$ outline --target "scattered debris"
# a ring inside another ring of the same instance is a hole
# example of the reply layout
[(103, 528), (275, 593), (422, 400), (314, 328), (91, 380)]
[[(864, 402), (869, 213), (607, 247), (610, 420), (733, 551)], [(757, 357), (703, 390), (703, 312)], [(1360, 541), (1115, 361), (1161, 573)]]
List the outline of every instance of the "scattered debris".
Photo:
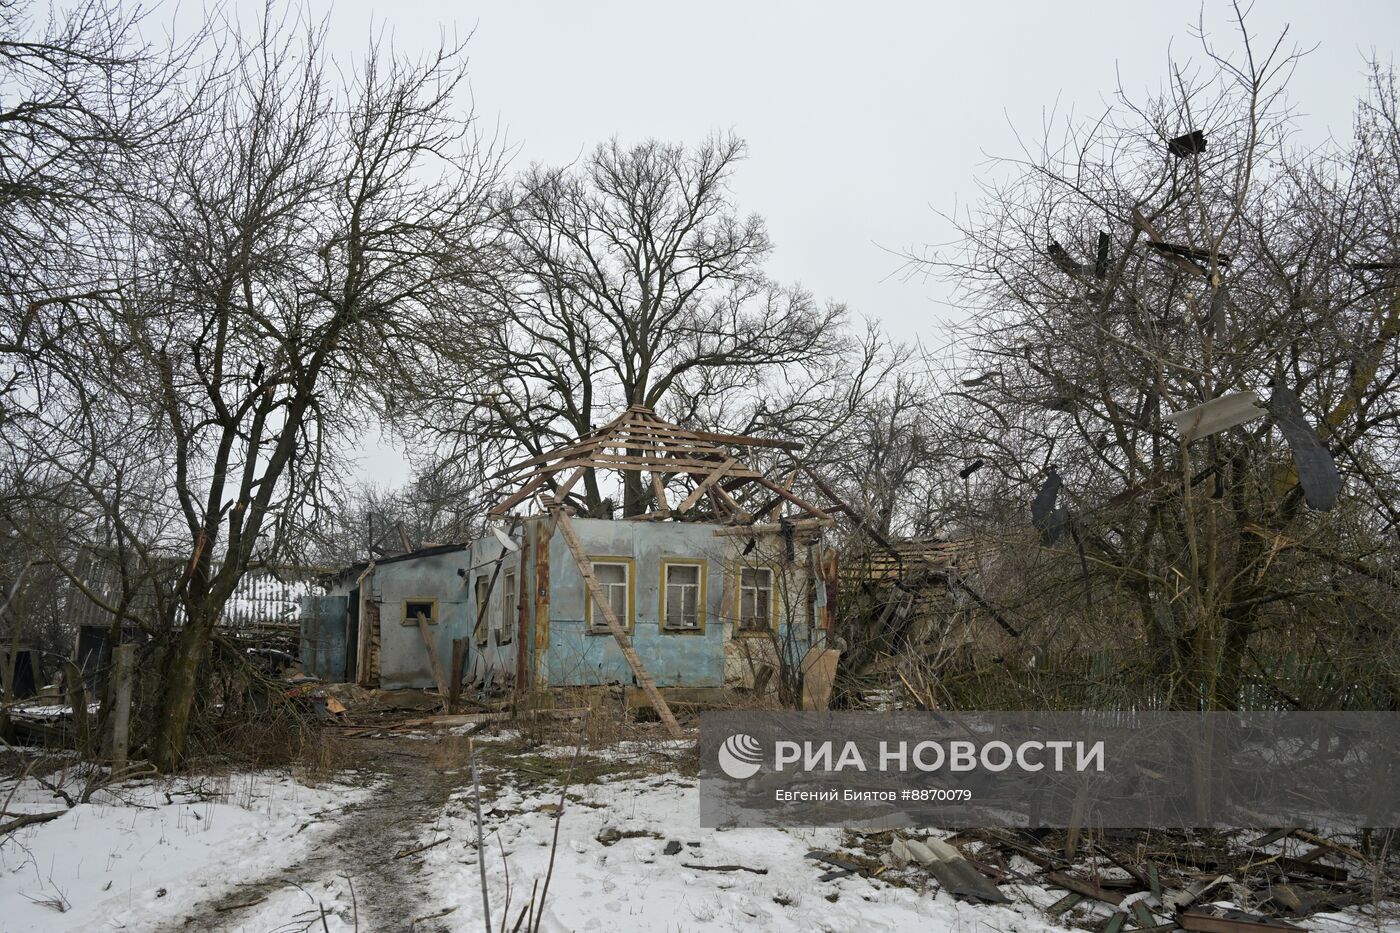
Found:
[(1221, 396), (1196, 406), (1166, 415), (1163, 419), (1175, 425), (1185, 443), (1217, 433), (1261, 417), (1267, 412), (1259, 404), (1259, 399), (1253, 391), (1242, 391)]
[(1268, 404), (1268, 408), (1291, 447), (1299, 481), (1307, 504), (1310, 508), (1321, 511), (1330, 511), (1334, 506), (1342, 485), (1341, 478), (1333, 458), (1305, 417), (1299, 398), (1291, 389), (1275, 384)]
[(1195, 130), (1168, 140), (1167, 144), (1170, 154), (1180, 159), (1201, 153), (1206, 150), (1206, 139), (1204, 133), (1200, 130)]
[(1048, 546), (1053, 544), (1062, 537), (1068, 525), (1068, 510), (1062, 507), (1056, 508), (1056, 501), (1063, 482), (1053, 465), (1047, 469), (1047, 478), (1033, 500), (1031, 508), (1033, 525), (1041, 532), (1042, 543)]

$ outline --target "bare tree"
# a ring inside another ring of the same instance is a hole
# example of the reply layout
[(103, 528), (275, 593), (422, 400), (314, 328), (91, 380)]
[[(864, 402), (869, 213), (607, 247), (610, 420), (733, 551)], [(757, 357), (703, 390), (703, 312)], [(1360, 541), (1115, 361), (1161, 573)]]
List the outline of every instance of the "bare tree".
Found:
[[(1030, 641), (1119, 651), (1150, 673), (1155, 693), (1177, 707), (1236, 708), (1249, 683), (1292, 705), (1341, 701), (1323, 694), (1296, 696), (1279, 676), (1287, 644), (1311, 644), (1298, 663), (1327, 665), (1361, 683), (1360, 660), (1367, 659), (1394, 700), (1393, 607), (1396, 347), (1400, 318), (1393, 194), (1397, 160), (1394, 84), (1388, 74), (1377, 74), (1350, 148), (1295, 149), (1284, 87), (1299, 56), (1279, 41), (1262, 47), (1238, 18), (1243, 42), (1228, 55), (1202, 33), (1203, 66), (1173, 68), (1169, 92), (1140, 104), (1123, 94), (1108, 112), (1008, 164), (1010, 182), (989, 186), (982, 207), (963, 222), (967, 253), (946, 263), (980, 313), (959, 337), (945, 443), (959, 455), (943, 471), (949, 523), (994, 532), (988, 563), (1002, 565), (999, 603), (1023, 612)], [(1187, 440), (1169, 415), (1245, 390), (1256, 392), (1269, 406), (1241, 426)], [(1300, 483), (1299, 445), (1320, 442), (1322, 465), (1334, 458), (1345, 486), (1335, 509)], [(1030, 504), (1039, 489), (1048, 508), (1033, 522)], [(960, 479), (954, 472), (977, 459), (985, 467)], [(1288, 407), (1296, 394), (1303, 418)]]
[[(124, 208), (104, 259), (115, 290), (102, 304), (70, 302), (82, 327), (43, 323), (50, 347), (34, 356), (34, 383), (56, 386), (32, 413), (31, 453), (47, 440), (55, 462), (125, 538), (158, 550), (181, 569), (171, 586), (170, 612), (161, 621), (170, 635), (151, 751), (161, 768), (182, 762), (201, 669), (225, 603), (252, 562), (275, 560), (295, 530), (312, 521), (336, 472), (335, 445), (365, 431), (368, 403), (416, 358), (410, 348), (479, 276), (486, 253), (481, 246), (497, 165), (455, 100), (466, 73), (462, 46), (449, 47), (416, 62), (375, 47), (341, 81), (332, 81), (320, 31), (297, 32), (269, 17), (247, 42), (238, 32), (181, 109), (186, 114), (172, 143), (123, 177)], [(128, 452), (148, 476), (140, 502), (117, 500), (107, 483), (115, 470), (111, 449)]]
[[(764, 406), (786, 394), (783, 383), (826, 376), (849, 346), (840, 305), (820, 305), (803, 291), (777, 286), (762, 271), (772, 245), (760, 218), (739, 216), (728, 189), (729, 179), (744, 151), (740, 140), (722, 136), (689, 148), (652, 141), (626, 148), (615, 140), (599, 147), (578, 168), (532, 168), (515, 183), (501, 218), (509, 254), (509, 274), (480, 310), (495, 326), (481, 326), (481, 315), (465, 315), (450, 339), (458, 349), (459, 370), (434, 374), (434, 385), (421, 392), (415, 423), (458, 442), (496, 466), (523, 453), (531, 456), (581, 434), (626, 405), (663, 406), (671, 416), (687, 421), (703, 409), (725, 408), (723, 420), (731, 428), (763, 417)], [(649, 492), (632, 476), (619, 504), (628, 515), (645, 509)], [(600, 515), (605, 493), (591, 481), (582, 494), (585, 509)]]

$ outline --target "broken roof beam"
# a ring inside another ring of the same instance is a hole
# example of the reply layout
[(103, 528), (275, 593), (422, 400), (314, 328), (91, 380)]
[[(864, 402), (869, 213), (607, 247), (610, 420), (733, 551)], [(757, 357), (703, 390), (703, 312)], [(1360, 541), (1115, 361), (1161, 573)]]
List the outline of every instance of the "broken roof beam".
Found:
[(676, 506), (675, 511), (683, 513), (695, 505), (703, 495), (731, 469), (738, 464), (737, 458), (730, 457), (701, 480), (692, 491), (681, 503)]
[(782, 499), (795, 505), (804, 511), (818, 518), (831, 520), (831, 516), (823, 510), (805, 500), (764, 476), (757, 476), (756, 481), (779, 495)]
[(851, 517), (855, 524), (878, 544), (888, 549), (893, 549), (892, 544), (885, 535), (876, 528), (862, 512), (858, 511), (846, 502), (823, 480), (811, 468), (801, 461), (797, 461), (798, 466), (806, 473), (821, 493), (838, 505), (833, 511), (842, 510)]
[(650, 482), (657, 506), (657, 511), (666, 516), (672, 515), (672, 510), (665, 495), (665, 480), (660, 472), (652, 471), (650, 475)]
[(593, 572), (593, 565), (573, 527), (568, 510), (562, 507), (556, 507), (550, 510), (556, 526), (560, 531), (582, 577), (595, 609), (602, 615), (607, 628), (619, 647), (634, 676), (672, 738), (679, 739), (683, 734), (678, 723), (664, 698), (636, 652), (627, 633)]
[(690, 431), (689, 434), (700, 439), (730, 446), (757, 447), (796, 451), (804, 449), (804, 443), (797, 441), (785, 440), (744, 435), (737, 435), (698, 431)]
[(834, 524), (834, 519), (809, 517), (768, 523), (749, 525), (734, 525), (716, 529), (713, 535), (723, 537), (749, 537), (785, 534), (789, 528), (798, 534), (819, 531)]

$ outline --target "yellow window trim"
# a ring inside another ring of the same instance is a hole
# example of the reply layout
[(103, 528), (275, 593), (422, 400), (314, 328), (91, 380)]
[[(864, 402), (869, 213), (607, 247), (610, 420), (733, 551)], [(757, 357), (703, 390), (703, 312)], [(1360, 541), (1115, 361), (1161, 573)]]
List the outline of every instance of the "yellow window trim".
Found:
[(402, 600), (401, 625), (406, 626), (417, 626), (416, 614), (413, 618), (408, 615), (408, 607), (410, 603), (427, 603), (431, 605), (431, 612), (426, 620), (428, 624), (433, 625), (439, 624), (439, 604), (437, 598), (415, 597), (409, 597)]
[[(630, 634), (634, 629), (636, 603), (635, 598), (636, 579), (634, 558), (627, 556), (600, 556), (588, 555), (589, 564), (595, 567), (599, 564), (625, 564), (627, 568), (627, 618), (624, 622), (624, 630)], [(608, 628), (594, 628), (592, 618), (592, 609), (593, 599), (585, 581), (582, 581), (585, 606), (584, 621), (586, 634), (607, 635), (612, 634)]]
[[(658, 619), (659, 630), (662, 634), (673, 635), (704, 635), (706, 622), (708, 574), (708, 561), (704, 559), (680, 558), (662, 558), (660, 570), (660, 611)], [(699, 568), (699, 587), (697, 627), (692, 629), (667, 628), (666, 624), (667, 570), (669, 566), (693, 566)]]
[(742, 622), (743, 598), (742, 593), (742, 571), (747, 570), (768, 570), (773, 585), (770, 600), (770, 627), (775, 633), (778, 629), (779, 607), (781, 600), (781, 584), (777, 566), (770, 564), (755, 564), (746, 566), (741, 565), (735, 570), (733, 579), (735, 607), (733, 621), (735, 637), (758, 637), (766, 634), (753, 629), (743, 629)]

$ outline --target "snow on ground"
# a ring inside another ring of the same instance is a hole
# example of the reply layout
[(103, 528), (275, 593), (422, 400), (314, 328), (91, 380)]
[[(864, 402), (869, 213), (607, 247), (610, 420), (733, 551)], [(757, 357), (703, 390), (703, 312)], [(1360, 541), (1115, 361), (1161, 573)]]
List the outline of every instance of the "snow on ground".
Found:
[[(811, 848), (840, 849), (842, 832), (832, 829), (775, 830), (763, 829), (704, 830), (698, 827), (698, 790), (694, 782), (671, 773), (573, 788), (559, 827), (559, 843), (547, 897), (543, 929), (554, 931), (697, 931), (701, 930), (846, 931), (852, 930), (1001, 931), (1005, 933), (1064, 930), (1039, 915), (1033, 905), (977, 906), (955, 902), (946, 894), (927, 893), (853, 876), (821, 884), (816, 879), (828, 869), (805, 856)], [(537, 879), (542, 887), (548, 870), (559, 792), (525, 792), (509, 787), (483, 806), (488, 833), (488, 885), (497, 924), (504, 908), (509, 877), (511, 904), (510, 929)], [(425, 843), (446, 836), (450, 841), (423, 853), (443, 909), (452, 908), (452, 929), (480, 930), (482, 923), (474, 821), (468, 796), (458, 795), (452, 808), (423, 835)], [(766, 872), (710, 871), (695, 867), (737, 865)], [(668, 842), (680, 843), (679, 853), (665, 855)], [(606, 846), (610, 828), (624, 835)]]
[[(367, 791), (337, 785), (307, 786), (280, 772), (246, 772), (223, 776), (130, 783), (94, 794), (92, 802), (75, 806), (53, 821), (24, 827), (0, 840), (0, 926), (8, 933), (152, 929), (160, 920), (176, 917), (198, 900), (297, 860), (332, 823), (316, 821), (318, 816), (360, 797)], [(65, 803), (31, 777), (16, 788), (13, 781), (0, 784), (0, 800), (15, 790), (7, 810), (13, 814), (64, 809)], [(69, 780), (64, 789), (75, 795), (81, 791), (80, 783)]]

